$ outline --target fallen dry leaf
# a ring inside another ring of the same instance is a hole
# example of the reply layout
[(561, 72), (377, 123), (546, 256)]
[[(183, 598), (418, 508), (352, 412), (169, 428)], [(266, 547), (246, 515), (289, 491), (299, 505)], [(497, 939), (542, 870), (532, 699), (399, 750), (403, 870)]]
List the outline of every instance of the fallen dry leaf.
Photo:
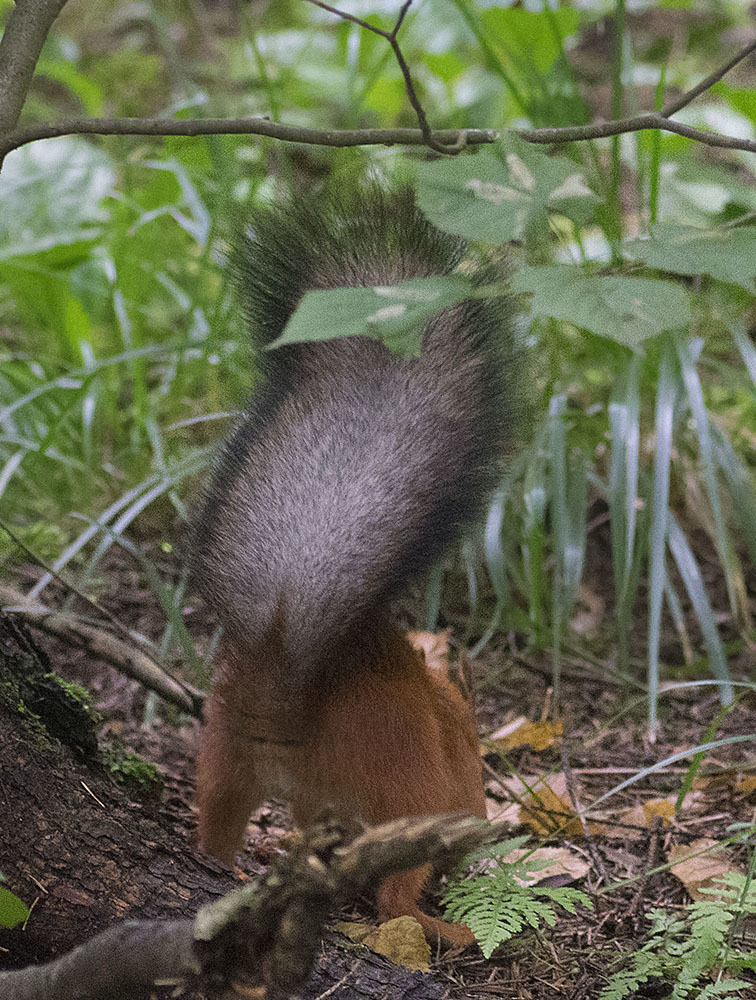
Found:
[(493, 823), (526, 824), (538, 834), (552, 834), (557, 831), (566, 837), (583, 834), (583, 827), (579, 818), (575, 816), (571, 805), (564, 773), (560, 772), (543, 777), (533, 776), (516, 777), (510, 776), (499, 779), (500, 785), (519, 801), (498, 805), (489, 812), (489, 818)]
[(504, 863), (513, 863), (528, 855), (527, 861), (542, 862), (548, 862), (548, 867), (538, 867), (532, 874), (534, 878), (528, 881), (517, 879), (524, 885), (547, 878), (553, 878), (560, 875), (568, 875), (571, 879), (576, 880), (586, 876), (590, 868), (589, 864), (580, 856), (564, 847), (540, 847), (531, 852), (526, 848), (521, 848), (514, 850), (500, 861)]
[(505, 752), (523, 746), (529, 746), (538, 751), (542, 751), (555, 743), (563, 734), (563, 724), (561, 720), (553, 722), (530, 722), (524, 716), (519, 718), (501, 728), (491, 735), (490, 742), (495, 749)]
[(746, 774), (744, 775), (739, 775), (736, 787), (739, 792), (748, 796), (752, 795), (756, 790), (756, 775), (750, 774)]
[[(661, 817), (665, 827), (672, 825), (675, 813), (676, 795), (671, 795), (663, 798), (651, 799), (615, 813), (602, 811), (600, 815), (593, 818), (589, 824), (592, 834), (616, 839), (639, 840), (646, 836), (645, 831), (654, 825), (656, 817)], [(702, 791), (696, 790), (685, 795), (681, 804), (680, 816), (688, 816), (700, 811), (703, 801)]]
[(370, 934), (375, 932), (376, 928), (375, 925), (360, 921), (340, 921), (333, 924), (334, 929), (356, 943), (362, 944)]
[(673, 845), (667, 855), (671, 873), (682, 882), (691, 897), (695, 900), (712, 896), (701, 892), (701, 888), (716, 888), (715, 881), (726, 873), (736, 869), (727, 853), (723, 849), (711, 854), (719, 842), (706, 838), (702, 838), (688, 845)]
[(430, 948), (422, 928), (414, 917), (402, 916), (385, 922), (364, 938), (363, 943), (392, 961), (414, 971), (430, 972)]

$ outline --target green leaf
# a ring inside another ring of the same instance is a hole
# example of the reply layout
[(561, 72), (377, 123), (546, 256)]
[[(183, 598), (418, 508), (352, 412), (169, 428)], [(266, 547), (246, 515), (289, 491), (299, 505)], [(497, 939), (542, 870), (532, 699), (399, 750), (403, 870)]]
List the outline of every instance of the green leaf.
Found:
[(423, 330), (422, 323), (440, 310), (469, 297), (471, 288), (467, 280), (458, 276), (412, 279), (399, 285), (310, 291), (305, 295), (281, 336), (272, 344), (271, 348), (293, 343), (319, 341), (342, 337), (363, 335), (381, 340), (392, 350), (404, 357), (419, 356)]
[(48, 233), (38, 236), (24, 235), (18, 241), (0, 248), (0, 265), (7, 261), (14, 261), (22, 266), (52, 269), (68, 268), (88, 258), (100, 235), (100, 230), (92, 227), (58, 233)]
[(679, 285), (661, 280), (619, 276), (584, 276), (577, 268), (567, 265), (546, 265), (522, 268), (513, 275), (511, 285), (513, 291), (532, 293), (531, 311), (536, 316), (566, 321), (624, 345), (635, 348), (645, 340), (667, 330), (684, 327), (690, 320), (690, 305), (688, 296)]
[(566, 8), (553, 11), (553, 16), (550, 20), (546, 11), (523, 10), (496, 6), (481, 13), (481, 20), (492, 44), (510, 54), (522, 57), (522, 65), (533, 68), (540, 74), (546, 73), (561, 55), (562, 47), (559, 40), (576, 32), (580, 18), (579, 11)]
[(7, 889), (0, 887), (0, 926), (11, 929), (20, 923), (28, 919), (30, 911), (20, 899)]
[(751, 293), (756, 292), (756, 228), (745, 226), (736, 228), (707, 230), (696, 227), (670, 223), (660, 223), (653, 226), (650, 238), (632, 240), (624, 243), (624, 254), (628, 258), (645, 262), (648, 266), (672, 273), (687, 275), (707, 274), (718, 280), (739, 285)]
[(475, 155), (468, 155), (416, 165), (418, 203), (423, 212), (441, 229), (474, 240), (498, 244), (522, 235), (527, 227), (536, 222), (546, 229), (548, 211), (559, 211), (572, 216), (585, 213), (598, 199), (587, 186), (579, 168), (564, 156), (550, 157), (514, 135), (506, 135), (495, 149), (485, 149)]
[(92, 77), (78, 71), (70, 61), (63, 59), (49, 59), (41, 58), (36, 68), (36, 77), (46, 77), (59, 83), (68, 88), (80, 101), (84, 110), (88, 116), (95, 117), (102, 116), (104, 112), (104, 105), (102, 89)]
[(730, 106), (735, 110), (749, 119), (752, 124), (756, 126), (756, 88), (737, 88), (723, 81), (719, 81), (711, 88), (711, 92), (725, 98)]
[(495, 863), (489, 873), (451, 883), (444, 896), (444, 909), (448, 918), (465, 923), (473, 932), (486, 959), (502, 943), (529, 926), (536, 928), (543, 922), (553, 927), (557, 919), (553, 904), (559, 905), (573, 912), (577, 903), (592, 905), (585, 893), (568, 887), (556, 887), (523, 885), (519, 880), (532, 879), (532, 874), (541, 865), (525, 858), (513, 863)]

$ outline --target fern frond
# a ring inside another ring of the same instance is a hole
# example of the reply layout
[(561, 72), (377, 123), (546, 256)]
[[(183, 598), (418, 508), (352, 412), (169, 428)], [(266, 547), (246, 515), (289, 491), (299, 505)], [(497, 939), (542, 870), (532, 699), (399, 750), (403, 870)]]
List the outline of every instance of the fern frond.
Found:
[(664, 970), (658, 956), (652, 952), (640, 951), (633, 956), (633, 968), (623, 970), (615, 974), (600, 995), (598, 1000), (622, 1000), (635, 994), (640, 986), (654, 979), (661, 978)]
[(754, 986), (753, 982), (749, 983), (741, 980), (731, 979), (723, 979), (717, 983), (709, 984), (697, 995), (696, 1000), (708, 1000), (712, 997), (730, 996), (739, 993), (744, 990), (754, 991)]
[(556, 923), (555, 904), (574, 912), (577, 904), (592, 905), (586, 894), (572, 888), (522, 885), (519, 880), (531, 880), (534, 862), (525, 860), (507, 864), (496, 863), (485, 873), (451, 884), (445, 894), (443, 902), (445, 913), (448, 919), (466, 924), (472, 931), (485, 957), (489, 957), (498, 946), (529, 926), (535, 928), (544, 923), (552, 928)]

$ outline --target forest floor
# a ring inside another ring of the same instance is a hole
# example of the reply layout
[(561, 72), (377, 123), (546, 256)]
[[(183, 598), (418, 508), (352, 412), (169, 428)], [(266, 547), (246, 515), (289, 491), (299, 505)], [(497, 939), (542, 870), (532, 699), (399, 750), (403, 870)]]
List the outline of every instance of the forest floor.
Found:
[[(707, 741), (756, 732), (756, 699), (751, 692), (724, 713), (714, 687), (690, 687), (668, 692), (661, 698), (656, 742), (649, 741), (645, 698), (619, 681), (599, 635), (606, 609), (601, 598), (585, 585), (575, 626), (583, 632), (581, 646), (595, 651), (586, 655), (569, 646), (563, 658), (560, 725), (554, 726), (551, 653), (525, 653), (512, 635), (488, 646), (473, 665), (490, 817), (501, 826), (502, 839), (530, 833), (534, 845), (548, 845), (557, 867), (539, 872), (538, 878), (556, 878), (588, 893), (594, 908), (579, 907), (575, 916), (560, 910), (556, 927), (526, 931), (506, 942), (486, 960), (476, 947), (432, 956), (432, 972), (448, 986), (448, 997), (491, 997), (587, 1000), (598, 997), (622, 957), (637, 950), (648, 933), (647, 913), (655, 906), (679, 914), (698, 889), (726, 870), (746, 871), (750, 849), (740, 841), (711, 854), (711, 847), (729, 840), (735, 825), (756, 821), (756, 755), (750, 742), (722, 746), (704, 756), (693, 775), (690, 756), (628, 784), (594, 809), (598, 798), (663, 759)], [(160, 810), (189, 845), (194, 837), (193, 772), (199, 726), (147, 696), (139, 684), (64, 644), (44, 639), (59, 674), (86, 684), (102, 717), (102, 741), (116, 740), (158, 766), (164, 778)], [(154, 593), (136, 570), (118, 556), (102, 567), (102, 589), (97, 601), (123, 623), (154, 639), (161, 625)], [(262, 872), (273, 857), (291, 845), (292, 829), (284, 806), (271, 802), (255, 813), (238, 867), (247, 877)], [(185, 620), (191, 634), (206, 640), (212, 629), (200, 608), (185, 607)], [(747, 676), (749, 651), (745, 648), (731, 663), (732, 676)], [(374, 920), (369, 900), (342, 919)], [(464, 627), (463, 610), (446, 609), (446, 623)], [(39, 574), (21, 566), (17, 582), (21, 588)], [(594, 551), (591, 579), (601, 581), (600, 560)], [(680, 864), (686, 850), (697, 856)], [(648, 998), (667, 995), (649, 988)], [(433, 911), (433, 897), (423, 904)]]

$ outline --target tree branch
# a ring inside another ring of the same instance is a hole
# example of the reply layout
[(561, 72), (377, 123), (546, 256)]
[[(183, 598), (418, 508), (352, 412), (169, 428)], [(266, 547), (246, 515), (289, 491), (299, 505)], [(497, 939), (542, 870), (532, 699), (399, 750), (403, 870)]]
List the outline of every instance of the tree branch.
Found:
[[(428, 145), (420, 129), (317, 130), (286, 125), (265, 119), (210, 119), (188, 120), (146, 119), (105, 119), (95, 118), (64, 121), (54, 125), (41, 125), (14, 132), (0, 140), (0, 158), (12, 150), (37, 140), (77, 134), (161, 136), (184, 136), (234, 134), (266, 135), (283, 141), (336, 147), (347, 147), (369, 145)], [(508, 130), (524, 140), (536, 144), (559, 144), (588, 140), (644, 130), (659, 130), (675, 133), (710, 146), (756, 152), (756, 141), (732, 137), (691, 127), (665, 117), (658, 113), (650, 112), (631, 118), (579, 126)], [(447, 153), (454, 146), (489, 144), (496, 142), (502, 133), (492, 129), (463, 129), (459, 130), (440, 130), (432, 133), (433, 140), (442, 143)]]
[(199, 909), (194, 921), (129, 921), (108, 930), (50, 964), (0, 974), (0, 996), (20, 1000), (97, 1000), (121, 998), (131, 1000), (151, 995), (151, 986), (191, 981), (198, 985), (226, 986), (240, 980), (253, 995), (278, 1000), (292, 996), (306, 981), (318, 951), (323, 921), (336, 905), (350, 901), (391, 875), (426, 862), (444, 864), (474, 848), (490, 836), (490, 825), (477, 819), (448, 815), (398, 820), (370, 829), (356, 838), (329, 818), (309, 831), (300, 845), (276, 862), (266, 875)]
[(321, 0), (306, 0), (310, 3), (331, 13), (387, 40), (391, 47), (404, 79), (406, 93), (417, 118), (423, 137), (423, 143), (435, 151), (443, 154), (454, 155), (461, 151), (468, 142), (465, 132), (459, 132), (453, 141), (448, 144), (438, 140), (431, 130), (423, 107), (416, 93), (410, 70), (397, 40), (398, 33), (412, 4), (412, 0), (404, 0), (393, 29), (389, 32), (374, 26), (359, 18), (336, 8)]
[(0, 43), (0, 134), (8, 132), (16, 126), (24, 104), (44, 42), (51, 26), (67, 0), (16, 0)]
[(135, 680), (181, 710), (197, 718), (201, 718), (204, 695), (174, 678), (141, 649), (118, 638), (106, 629), (71, 613), (58, 612), (40, 604), (29, 605), (24, 597), (8, 587), (0, 585), (0, 602), (7, 613), (21, 615), (30, 627), (54, 636), (64, 642), (85, 650), (94, 657), (112, 665), (126, 676)]
[(655, 112), (649, 112), (630, 118), (582, 126), (575, 126), (535, 129), (516, 129), (512, 131), (521, 138), (529, 142), (540, 144), (558, 144), (612, 136), (620, 134), (653, 129), (675, 133), (711, 146), (756, 152), (756, 141), (736, 138), (691, 127), (675, 121)]
[(699, 95), (710, 88), (728, 72), (749, 55), (756, 50), (756, 39), (746, 46), (727, 63), (702, 80), (695, 86), (675, 100), (670, 102), (663, 107), (660, 113), (662, 117), (668, 118), (689, 104)]
[[(92, 118), (63, 121), (55, 124), (44, 124), (18, 130), (0, 138), (0, 157), (17, 148), (37, 140), (77, 134), (164, 136), (187, 136), (232, 134), (269, 136), (283, 141), (337, 147), (372, 145), (423, 145), (427, 142), (420, 129), (319, 130), (282, 124), (265, 118), (184, 120), (124, 118), (115, 119)], [(496, 142), (500, 133), (491, 129), (464, 129), (460, 130), (442, 130), (432, 133), (433, 139), (443, 144), (452, 145), (462, 140), (469, 145)]]

